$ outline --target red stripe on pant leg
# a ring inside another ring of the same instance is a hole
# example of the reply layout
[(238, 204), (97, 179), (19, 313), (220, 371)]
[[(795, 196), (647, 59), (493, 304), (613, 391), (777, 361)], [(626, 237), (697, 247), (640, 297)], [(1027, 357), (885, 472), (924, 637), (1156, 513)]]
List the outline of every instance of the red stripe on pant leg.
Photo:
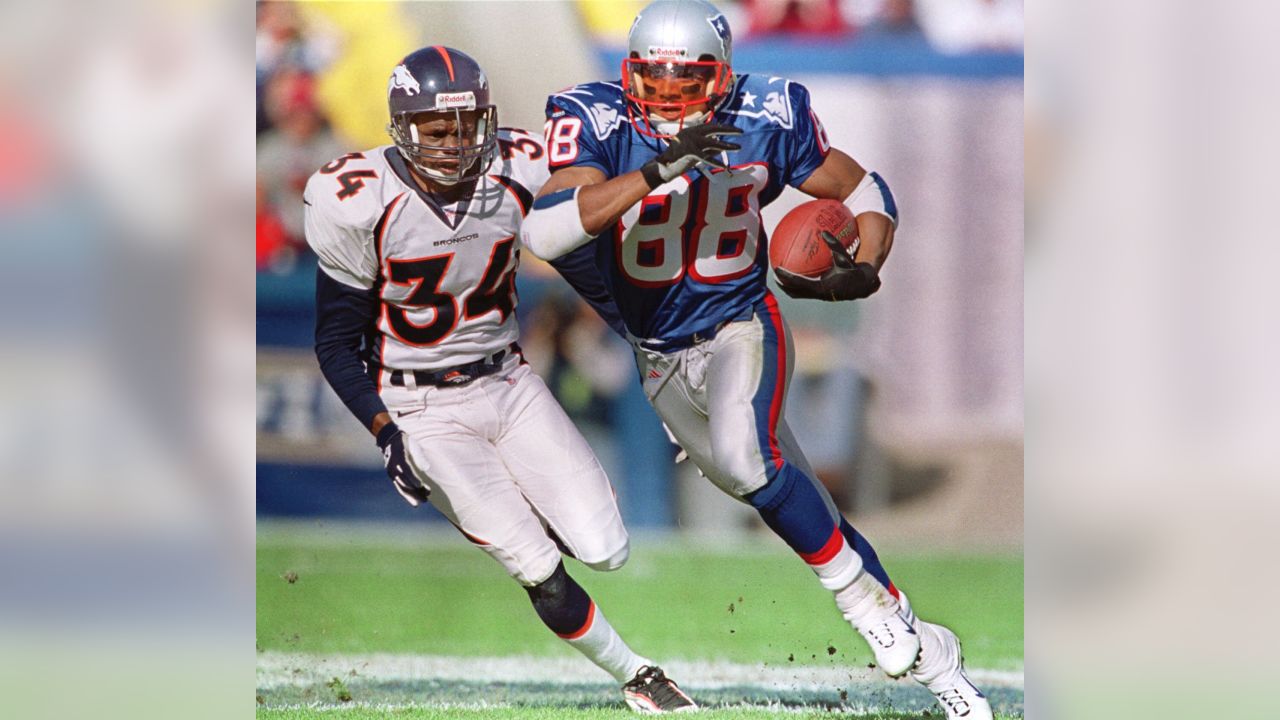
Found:
[(591, 601), (588, 610), (587, 617), (582, 627), (572, 633), (566, 634), (558, 634), (559, 637), (566, 640), (574, 640), (579, 638), (586, 634), (590, 629), (593, 623), (595, 612), (595, 606), (593, 601)]
[(768, 436), (770, 448), (773, 455), (775, 467), (781, 470), (784, 461), (777, 443), (776, 426), (782, 410), (782, 403), (785, 387), (786, 355), (785, 334), (776, 300), (770, 292), (766, 291), (764, 299), (770, 320), (774, 328), (777, 340), (777, 364), (775, 386), (770, 408), (770, 412), (768, 424)]
[(467, 540), (474, 544), (482, 546), (488, 546), (490, 543), (469, 533), (461, 528), (461, 526), (450, 521)]
[(832, 534), (825, 543), (822, 548), (812, 553), (799, 553), (800, 557), (807, 563), (811, 565), (821, 565), (831, 561), (838, 553), (844, 545), (844, 538), (837, 525), (835, 526)]
[(901, 599), (899, 592), (895, 585), (890, 581), (888, 588), (889, 593), (896, 599)]

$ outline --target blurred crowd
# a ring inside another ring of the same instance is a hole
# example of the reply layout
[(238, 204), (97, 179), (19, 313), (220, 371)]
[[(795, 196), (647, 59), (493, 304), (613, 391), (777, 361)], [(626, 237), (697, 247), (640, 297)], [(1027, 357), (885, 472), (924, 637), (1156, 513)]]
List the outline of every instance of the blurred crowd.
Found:
[(307, 179), (318, 167), (347, 151), (346, 143), (332, 131), (316, 96), (317, 76), (332, 62), (339, 47), (334, 34), (304, 21), (297, 4), (288, 2), (264, 2), (257, 4), (256, 63), (257, 139), (256, 234), (257, 240), (256, 263), (259, 271), (288, 272), (304, 250), (301, 195)]
[(949, 53), (1021, 50), (1023, 42), (1023, 0), (742, 0), (737, 3), (725, 3), (748, 20), (733, 26), (746, 28), (743, 37), (784, 33), (826, 36), (844, 36), (860, 33), (921, 34), (938, 51)]
[[(294, 2), (257, 2), (256, 61), (257, 130), (256, 263), (259, 271), (290, 273), (308, 253), (302, 237), (301, 191), (308, 176), (322, 164), (350, 149), (351, 141), (336, 134), (316, 93), (318, 79), (343, 51), (340, 32)], [(827, 37), (852, 42), (871, 36), (920, 37), (939, 52), (1021, 51), (1023, 39), (1023, 0), (727, 0), (720, 4), (740, 40), (777, 36)], [(578, 7), (586, 23), (595, 29), (624, 33), (641, 2), (600, 2), (581, 0)]]
[[(386, 61), (368, 54), (371, 37), (386, 47), (389, 25), (371, 26), (365, 18), (345, 18), (289, 2), (257, 3), (256, 68), (257, 120), (256, 264), (259, 273), (290, 282), (259, 286), (259, 332), (264, 330), (263, 304), (308, 303), (314, 259), (304, 240), (301, 194), (309, 175), (332, 158), (386, 139), (380, 133), (382, 108), (370, 106), (368, 114), (351, 122), (354, 85), (319, 90), (355, 64), (353, 83), (367, 84), (368, 67)], [(656, 506), (641, 511), (624, 508), (629, 521), (669, 525), (673, 516), (670, 467), (644, 465), (667, 455), (672, 448), (631, 379), (635, 368), (628, 348), (568, 289), (549, 266), (526, 254), (521, 260), (519, 313), (524, 351), (569, 414), (588, 437), (618, 483), (625, 506), (649, 498)], [(866, 357), (849, 351), (860, 328), (860, 309), (799, 302), (780, 296), (794, 335), (798, 359), (788, 403), (797, 407), (793, 423), (819, 476), (842, 507), (883, 507), (888, 496), (885, 482), (870, 479), (877, 471), (866, 428), (866, 408), (878, 389), (866, 370)], [(739, 42), (789, 37), (820, 38), (850, 46), (873, 42), (906, 44), (912, 52), (955, 54), (1022, 50), (1022, 2), (1016, 0), (724, 0), (717, 5), (725, 12)], [(599, 46), (616, 46), (645, 2), (580, 0), (573, 7)], [(348, 22), (362, 23), (359, 36)], [(325, 98), (343, 97), (341, 106)]]
[[(1023, 44), (1023, 0), (722, 0), (715, 4), (727, 15), (737, 41), (780, 35), (849, 40), (876, 35), (904, 37), (917, 36), (939, 52), (951, 54), (991, 51), (1021, 51)], [(628, 31), (632, 17), (645, 3), (641, 0), (606, 2), (599, 0), (579, 0), (578, 5), (593, 34), (616, 41)]]

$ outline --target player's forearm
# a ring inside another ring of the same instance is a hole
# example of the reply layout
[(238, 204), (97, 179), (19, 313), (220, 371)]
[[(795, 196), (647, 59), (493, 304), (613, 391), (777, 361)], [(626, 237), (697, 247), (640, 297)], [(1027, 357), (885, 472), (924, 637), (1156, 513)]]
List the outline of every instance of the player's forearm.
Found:
[(601, 183), (583, 186), (578, 196), (578, 207), (584, 230), (593, 237), (598, 235), (618, 221), (630, 208), (651, 192), (648, 184), (640, 171), (633, 171)]
[(552, 175), (552, 180), (543, 189), (521, 227), (522, 244), (535, 256), (548, 261), (561, 257), (586, 244), (613, 224), (633, 205), (648, 193), (648, 186), (640, 172), (634, 172), (606, 181), (594, 181), (591, 176), (575, 178), (568, 173), (577, 168)]
[(317, 317), (315, 339), (315, 351), (322, 374), (340, 399), (365, 428), (369, 428), (375, 435), (385, 422), (379, 424), (379, 417), (385, 416), (390, 421), (387, 410), (366, 370), (359, 353), (362, 338), (375, 320), (378, 304), (376, 294), (370, 290), (361, 290), (347, 286), (331, 278), (322, 269), (317, 269)]
[(878, 272), (886, 261), (892, 246), (894, 234), (894, 226), (892, 220), (887, 216), (878, 212), (865, 212), (855, 216), (860, 242), (860, 246), (854, 258), (855, 262), (866, 262), (872, 264)]

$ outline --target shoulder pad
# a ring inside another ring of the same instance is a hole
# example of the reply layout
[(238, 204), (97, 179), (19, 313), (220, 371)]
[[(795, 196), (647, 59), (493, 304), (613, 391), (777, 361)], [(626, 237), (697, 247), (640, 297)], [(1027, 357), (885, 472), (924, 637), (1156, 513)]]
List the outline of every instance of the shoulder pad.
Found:
[(539, 187), (545, 182), (548, 171), (544, 142), (542, 137), (517, 128), (504, 128), (498, 130), (499, 155), (488, 172), (517, 177), (523, 182)]
[(789, 130), (794, 127), (794, 119), (798, 113), (807, 112), (807, 92), (802, 85), (780, 77), (772, 76), (756, 76), (745, 74), (737, 78), (732, 96), (722, 112), (756, 120), (763, 126), (771, 126)]
[(624, 96), (619, 82), (593, 82), (575, 86), (551, 96), (548, 101), (547, 114), (549, 118), (557, 117), (561, 114), (570, 114), (583, 118), (592, 127), (596, 139), (603, 140), (628, 122)]
[[(383, 152), (389, 145), (364, 151), (343, 155), (327, 163), (309, 177), (303, 193), (304, 204), (315, 208), (330, 221), (352, 228), (372, 229), (384, 209), (383, 186), (391, 172), (383, 157)], [(341, 176), (352, 171), (373, 171), (377, 177), (360, 176), (348, 180), (353, 191), (345, 191)]]

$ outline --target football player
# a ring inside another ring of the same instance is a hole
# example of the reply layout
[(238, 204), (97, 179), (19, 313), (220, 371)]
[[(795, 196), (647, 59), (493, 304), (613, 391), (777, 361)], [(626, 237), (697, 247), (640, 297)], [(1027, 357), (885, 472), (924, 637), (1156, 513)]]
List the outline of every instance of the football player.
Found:
[(304, 194), (306, 239), (318, 256), (316, 352), (324, 377), (379, 445), (393, 486), (412, 507), (429, 501), (472, 542), (498, 561), (527, 591), (538, 616), (554, 632), (620, 682), (629, 707), (647, 713), (692, 709), (697, 706), (651, 661), (632, 651), (579, 584), (565, 572), (562, 551), (596, 570), (615, 570), (627, 560), (629, 547), (612, 488), (593, 452), (538, 376), (526, 364), (517, 343), (515, 273), (520, 255), (516, 232), (548, 174), (542, 143), (524, 131), (500, 128), (485, 74), (471, 56), (437, 45), (414, 51), (393, 68), (388, 87), (391, 144), (342, 156), (323, 166), (308, 182)]
[(809, 564), (844, 616), (868, 642), (880, 667), (893, 677), (909, 673), (934, 693), (949, 718), (991, 718), (989, 703), (964, 674), (958, 638), (947, 628), (918, 619), (866, 540), (842, 517), (800, 450), (781, 413), (793, 362), (788, 329), (766, 284), (767, 256), (760, 211), (790, 185), (811, 196), (844, 202), (855, 216), (862, 245), (851, 258), (833, 236), (826, 239), (835, 263), (821, 278), (806, 278), (778, 271), (779, 284), (790, 296), (831, 301), (862, 299), (876, 292), (897, 224), (897, 209), (885, 180), (831, 145), (802, 85), (782, 78), (734, 74), (731, 64), (732, 37), (724, 15), (705, 0), (657, 0), (643, 9), (632, 24), (620, 81), (584, 83), (549, 97), (545, 134), (551, 173), (521, 231), (527, 248), (549, 260), (606, 319), (619, 317), (634, 348), (645, 392), (673, 437), (707, 478), (728, 494), (755, 507), (767, 525)]

